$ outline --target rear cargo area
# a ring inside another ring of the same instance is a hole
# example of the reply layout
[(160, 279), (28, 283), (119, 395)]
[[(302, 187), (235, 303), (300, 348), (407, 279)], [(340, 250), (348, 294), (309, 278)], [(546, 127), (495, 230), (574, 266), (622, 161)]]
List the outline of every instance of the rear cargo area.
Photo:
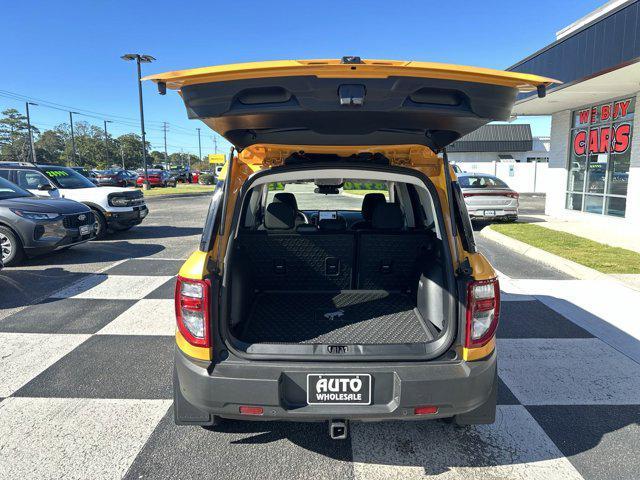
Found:
[(239, 339), (248, 343), (286, 343), (309, 344), (398, 344), (428, 342), (434, 338), (433, 328), (430, 330), (418, 311), (415, 300), (408, 294), (395, 292), (358, 290), (332, 293), (304, 292), (262, 292), (256, 296), (241, 331), (238, 335)]
[(427, 229), (375, 230), (354, 232), (346, 230), (298, 229), (283, 230), (271, 229), (243, 231), (238, 236), (231, 264), (231, 292), (230, 333), (241, 343), (254, 346), (267, 344), (292, 345), (399, 345), (429, 343), (441, 334), (447, 313), (444, 305), (446, 292), (440, 240)]

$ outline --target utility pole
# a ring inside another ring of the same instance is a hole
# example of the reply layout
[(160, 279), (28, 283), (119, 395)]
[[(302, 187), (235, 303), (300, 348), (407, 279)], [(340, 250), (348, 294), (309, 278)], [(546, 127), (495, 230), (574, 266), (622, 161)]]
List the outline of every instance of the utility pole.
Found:
[(201, 130), (200, 128), (196, 128), (196, 129), (198, 133), (198, 139), (199, 157), (199, 163), (202, 162), (202, 158), (201, 141), (201, 135), (200, 137)]
[(137, 65), (137, 75), (138, 85), (139, 103), (141, 127), (142, 147), (142, 153), (144, 169), (144, 189), (149, 189), (148, 172), (146, 150), (143, 101), (141, 77), (141, 63), (150, 63), (156, 59), (149, 55), (142, 55), (137, 53), (135, 54), (126, 54), (121, 57), (123, 60), (128, 61), (135, 60)]
[(106, 161), (105, 165), (109, 166), (109, 159), (108, 140), (107, 123), (112, 123), (111, 121), (105, 120), (104, 121), (104, 134), (105, 154), (105, 161)]
[(122, 164), (123, 169), (125, 169), (125, 163), (124, 152), (122, 144), (120, 144), (120, 148)]
[(166, 169), (170, 168), (169, 167), (168, 157), (167, 150), (167, 121), (163, 122), (164, 143), (165, 168)]
[(31, 160), (35, 165), (36, 159), (35, 148), (32, 129), (30, 119), (30, 114), (29, 107), (30, 105), (37, 106), (37, 104), (32, 102), (26, 102), (26, 113), (30, 143), (31, 155)]
[(215, 135), (211, 138), (213, 138), (214, 148), (214, 153), (218, 154), (217, 153), (217, 137)]
[(70, 122), (71, 137), (72, 143), (73, 163), (77, 165), (77, 156), (75, 140), (74, 134), (73, 117), (73, 113), (78, 114), (78, 112), (71, 112), (70, 110), (69, 114)]

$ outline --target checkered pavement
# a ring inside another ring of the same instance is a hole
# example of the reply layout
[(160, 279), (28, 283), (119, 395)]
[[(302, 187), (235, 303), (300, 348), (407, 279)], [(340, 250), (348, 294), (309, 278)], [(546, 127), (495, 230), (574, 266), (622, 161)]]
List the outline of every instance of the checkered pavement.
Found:
[(179, 260), (133, 259), (86, 278), (38, 304), (0, 320), (0, 478), (221, 478), (346, 478), (369, 479), (409, 478), (572, 479), (638, 479), (640, 464), (637, 448), (640, 438), (640, 359), (636, 350), (639, 337), (616, 318), (607, 318), (606, 305), (622, 294), (625, 301), (633, 300), (631, 292), (609, 291), (610, 285), (557, 280), (516, 280), (502, 277), (503, 301), (498, 339), (500, 384), (497, 419), (494, 425), (462, 428), (440, 422), (352, 424), (350, 442), (330, 441), (325, 424), (229, 422), (215, 431), (173, 425), (171, 382), (174, 324), (172, 295)]

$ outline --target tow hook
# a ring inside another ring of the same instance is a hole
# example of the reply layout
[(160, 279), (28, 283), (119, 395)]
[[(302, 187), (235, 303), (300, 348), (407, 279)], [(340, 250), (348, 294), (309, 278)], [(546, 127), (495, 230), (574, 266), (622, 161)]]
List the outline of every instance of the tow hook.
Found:
[(331, 420), (329, 423), (329, 432), (331, 439), (336, 440), (346, 440), (348, 437), (348, 420)]

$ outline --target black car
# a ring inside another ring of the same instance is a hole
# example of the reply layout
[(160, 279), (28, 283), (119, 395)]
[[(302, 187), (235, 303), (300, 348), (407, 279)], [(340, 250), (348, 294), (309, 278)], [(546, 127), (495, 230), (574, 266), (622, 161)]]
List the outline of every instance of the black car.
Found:
[(88, 241), (94, 237), (94, 224), (95, 220), (90, 208), (81, 203), (70, 200), (38, 197), (8, 181), (0, 177), (0, 246), (2, 262), (6, 267), (18, 264), (24, 257), (42, 254), (58, 249), (65, 248)]

